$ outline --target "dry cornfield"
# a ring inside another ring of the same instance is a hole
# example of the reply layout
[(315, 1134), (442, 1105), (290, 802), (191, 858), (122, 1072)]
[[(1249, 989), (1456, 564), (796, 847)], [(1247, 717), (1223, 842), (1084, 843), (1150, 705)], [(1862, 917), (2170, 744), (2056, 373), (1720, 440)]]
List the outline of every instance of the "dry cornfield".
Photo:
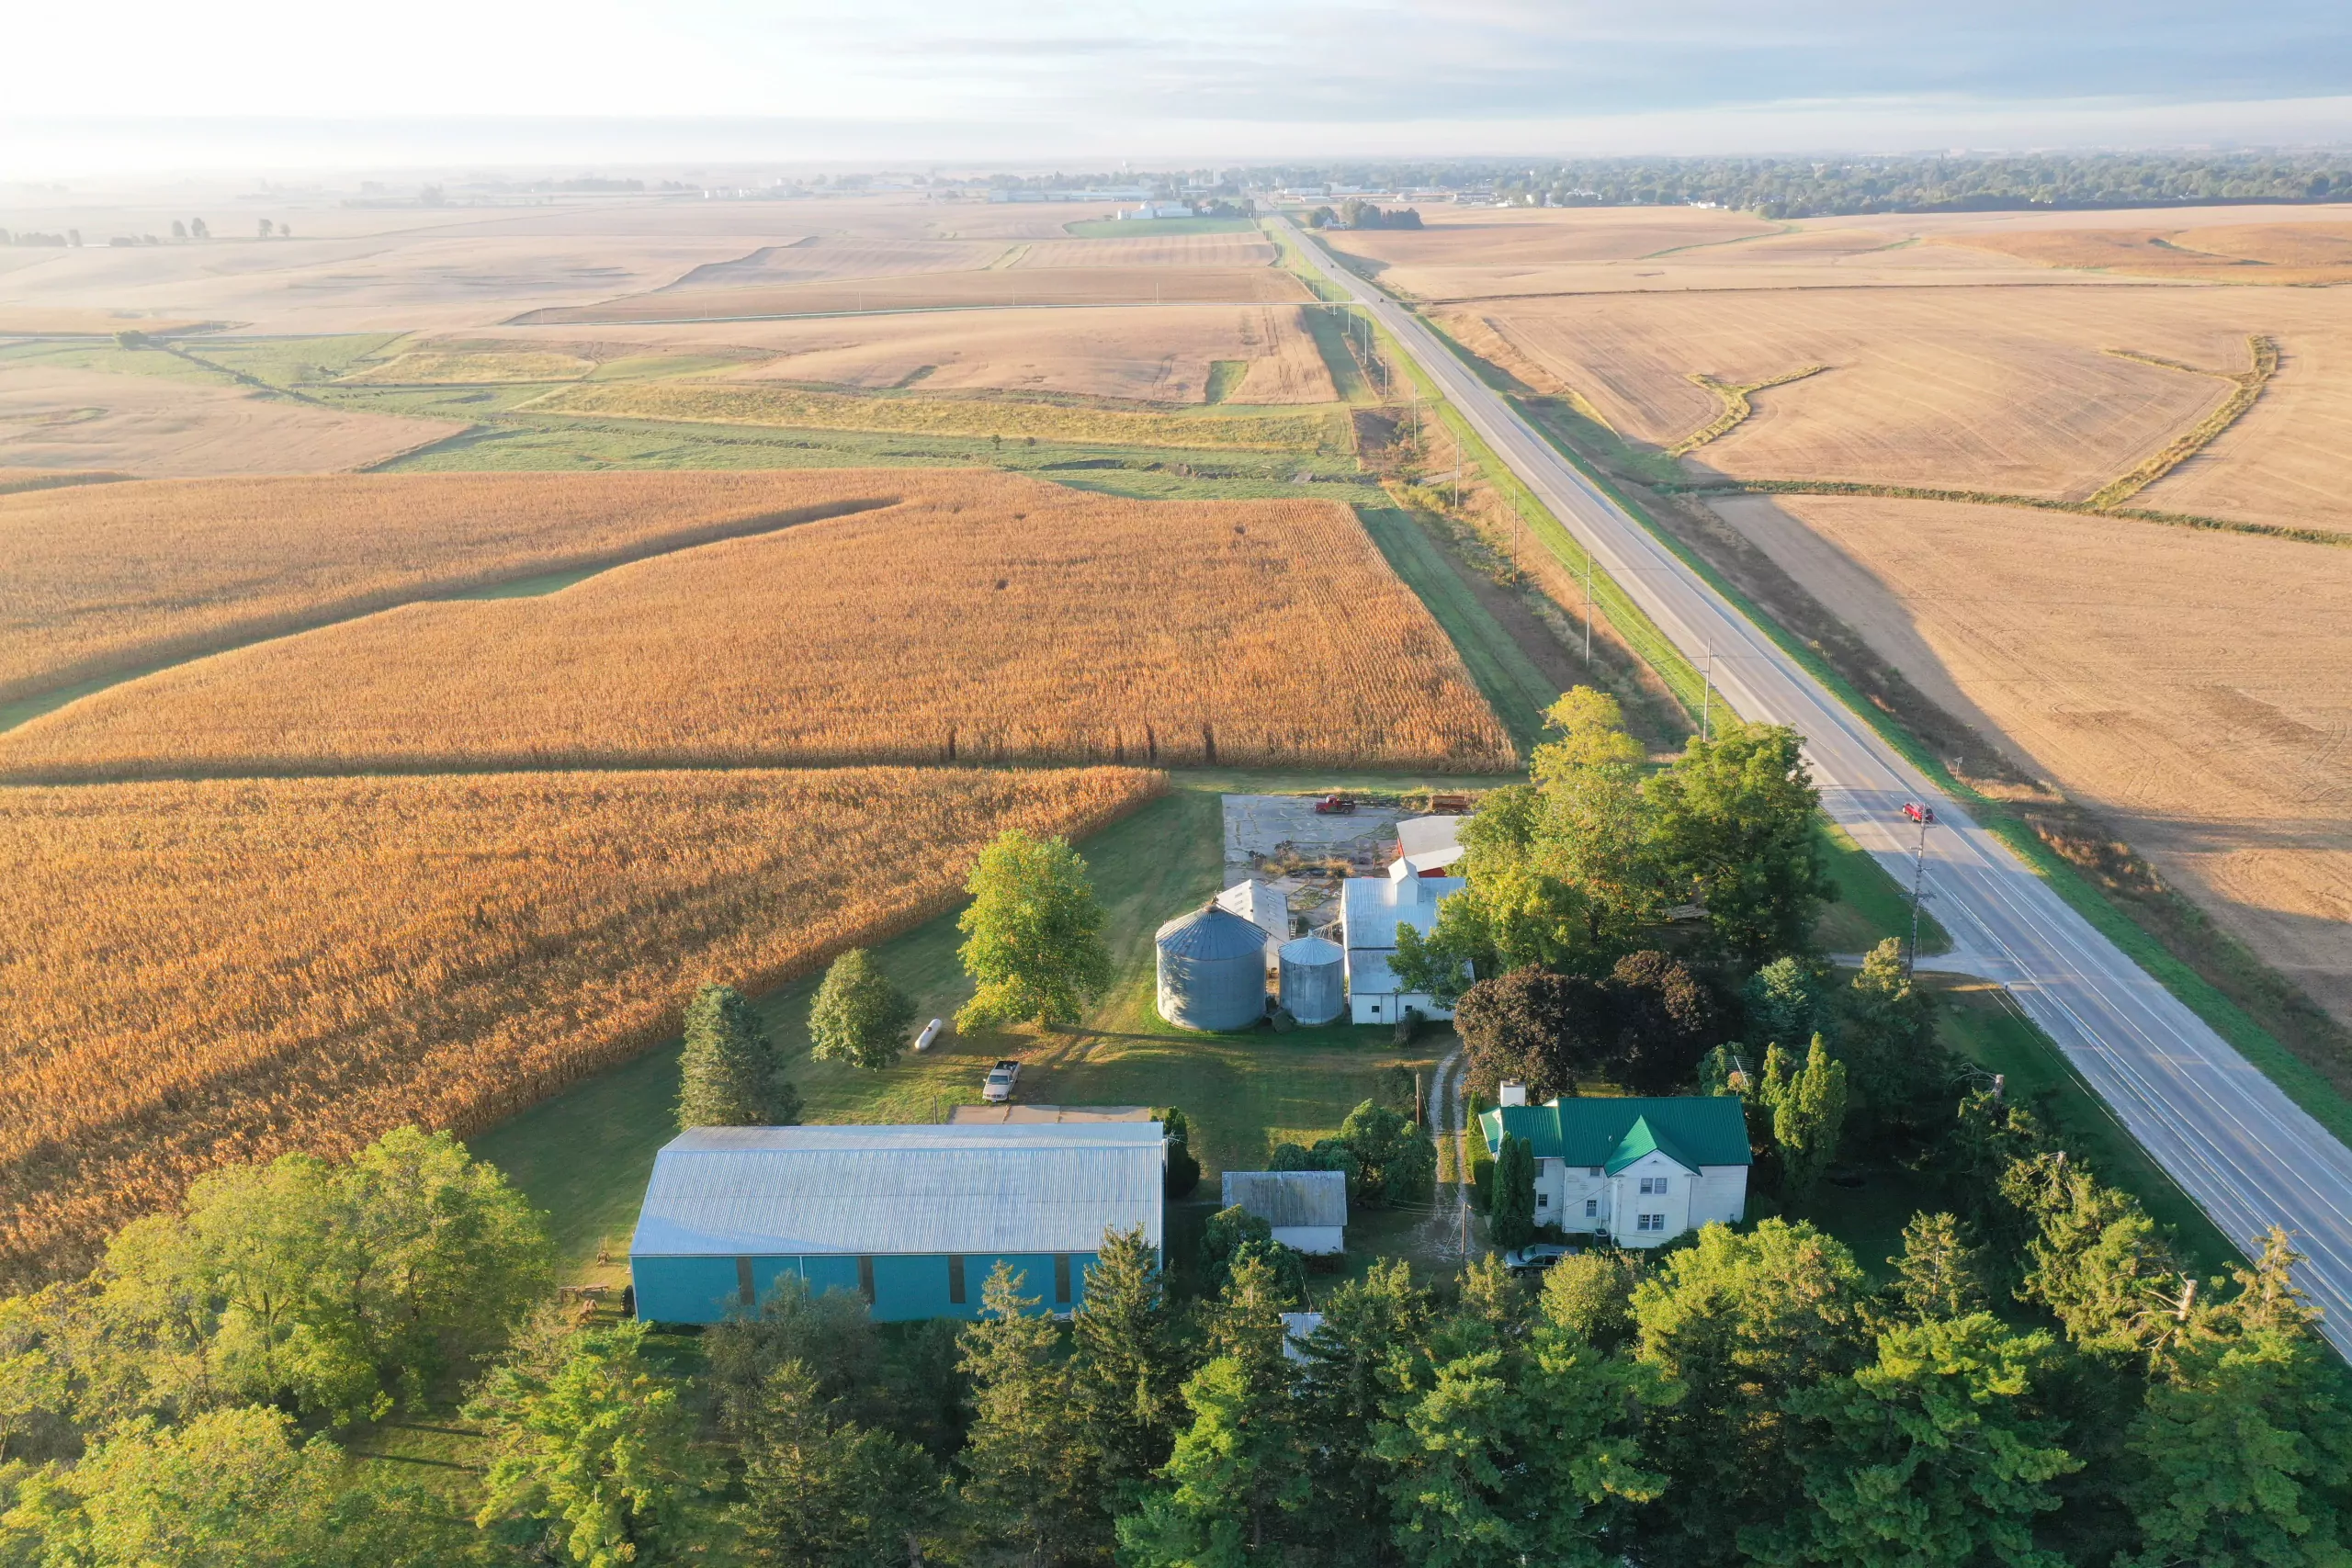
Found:
[(580, 379), (597, 368), (594, 360), (565, 354), (546, 352), (426, 348), (407, 351), (340, 378), (345, 384), (413, 385), (490, 385)]
[(1014, 771), (867, 769), (808, 773), (663, 773), (140, 784), (0, 791), (0, 882), (11, 916), (0, 925), (0, 992), (10, 999), (0, 1055), (0, 1275), (13, 1288), (82, 1269), (107, 1232), (173, 1200), (204, 1169), (300, 1148), (334, 1156), (405, 1122), (473, 1133), (675, 1033), (683, 1004), (705, 979), (764, 989), (949, 908), (978, 849), (1004, 828), (1078, 836), (1102, 826), (1166, 787), (1163, 775), (1142, 770)]
[(1482, 772), (1511, 766), (1513, 747), (1444, 633), (1342, 504), (1317, 501), (1144, 502), (1096, 495), (998, 472), (830, 475), (846, 495), (892, 489), (899, 504), (640, 561), (539, 598), (424, 603), (187, 664), (94, 694), (0, 736), (0, 774), (50, 781), (209, 773), (649, 764), (795, 765), (864, 761), (1122, 762), (1396, 766)]
[(346, 616), (416, 597), (604, 562), (843, 507), (896, 499), (897, 484), (865, 473), (662, 473), (313, 476), (95, 485), (0, 496), (0, 556), (8, 565), (0, 591), (0, 700)]

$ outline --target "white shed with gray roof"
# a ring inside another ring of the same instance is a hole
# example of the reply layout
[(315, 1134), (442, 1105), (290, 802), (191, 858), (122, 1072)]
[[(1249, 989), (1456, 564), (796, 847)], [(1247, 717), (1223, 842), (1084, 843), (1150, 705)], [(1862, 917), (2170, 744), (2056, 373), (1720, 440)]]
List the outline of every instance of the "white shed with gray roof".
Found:
[(659, 1152), (630, 1250), (639, 1316), (652, 1321), (707, 1323), (749, 1308), (787, 1274), (805, 1280), (811, 1290), (857, 1290), (879, 1321), (978, 1314), (983, 1280), (1000, 1260), (1025, 1276), (1021, 1292), (1047, 1310), (1070, 1311), (1083, 1299), (1083, 1270), (1095, 1261), (1106, 1231), (1139, 1228), (1154, 1249), (1163, 1247), (1164, 1128), (1156, 1122), (707, 1128), (685, 1132)]
[(1223, 1202), (1227, 1208), (1238, 1206), (1270, 1224), (1274, 1241), (1308, 1256), (1330, 1256), (1343, 1253), (1347, 1207), (1346, 1178), (1340, 1171), (1227, 1171), (1223, 1176)]

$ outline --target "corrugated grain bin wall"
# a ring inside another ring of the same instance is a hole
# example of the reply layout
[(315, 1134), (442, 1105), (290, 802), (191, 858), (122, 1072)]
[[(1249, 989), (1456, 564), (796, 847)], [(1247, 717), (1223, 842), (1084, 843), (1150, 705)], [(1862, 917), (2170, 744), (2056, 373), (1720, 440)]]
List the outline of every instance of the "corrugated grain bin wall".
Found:
[(1264, 1017), (1266, 935), (1257, 925), (1215, 904), (1166, 923), (1158, 931), (1158, 1006), (1162, 1018), (1181, 1027), (1203, 1031), (1225, 1032), (1249, 1028)]
[(1322, 1025), (1335, 1021), (1344, 1010), (1343, 973), (1344, 953), (1335, 942), (1310, 935), (1283, 943), (1279, 952), (1279, 985), (1281, 1003), (1301, 1025)]

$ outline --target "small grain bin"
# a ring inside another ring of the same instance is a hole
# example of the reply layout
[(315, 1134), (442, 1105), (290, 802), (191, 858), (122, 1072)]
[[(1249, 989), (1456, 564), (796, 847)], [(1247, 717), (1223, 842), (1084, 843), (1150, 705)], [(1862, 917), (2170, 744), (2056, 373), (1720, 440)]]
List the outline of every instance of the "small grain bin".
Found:
[(1265, 1014), (1265, 933), (1252, 922), (1214, 904), (1163, 924), (1157, 933), (1159, 1011), (1167, 1021), (1183, 1028), (1204, 1031), (1229, 1031), (1253, 1027)]
[(1336, 1020), (1344, 1010), (1343, 983), (1344, 951), (1337, 944), (1321, 937), (1306, 936), (1283, 943), (1279, 950), (1279, 985), (1281, 1003), (1300, 1024), (1324, 1025)]

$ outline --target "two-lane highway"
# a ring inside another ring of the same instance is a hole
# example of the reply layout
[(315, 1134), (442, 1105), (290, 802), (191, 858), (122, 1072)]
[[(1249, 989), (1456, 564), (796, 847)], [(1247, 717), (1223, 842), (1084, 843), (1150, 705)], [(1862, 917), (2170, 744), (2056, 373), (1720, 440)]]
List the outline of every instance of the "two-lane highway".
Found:
[(2352, 1153), (2067, 904), (2001, 842), (1932, 786), (1867, 725), (1566, 459), (1409, 311), (1360, 280), (1285, 220), (1300, 246), (1409, 354), (1463, 416), (1694, 664), (1711, 652), (1715, 686), (1742, 716), (1793, 725), (1803, 735), (1826, 811), (1907, 886), (1914, 829), (1900, 815), (1904, 801), (1931, 801), (1939, 822), (1928, 838), (1927, 884), (1937, 916), (1985, 977), (2000, 981), (2067, 1055), (2133, 1136), (2232, 1239), (2243, 1246), (2275, 1224), (2290, 1230), (2309, 1259), (2299, 1282), (2327, 1313), (2326, 1332), (2340, 1350), (2352, 1355)]

